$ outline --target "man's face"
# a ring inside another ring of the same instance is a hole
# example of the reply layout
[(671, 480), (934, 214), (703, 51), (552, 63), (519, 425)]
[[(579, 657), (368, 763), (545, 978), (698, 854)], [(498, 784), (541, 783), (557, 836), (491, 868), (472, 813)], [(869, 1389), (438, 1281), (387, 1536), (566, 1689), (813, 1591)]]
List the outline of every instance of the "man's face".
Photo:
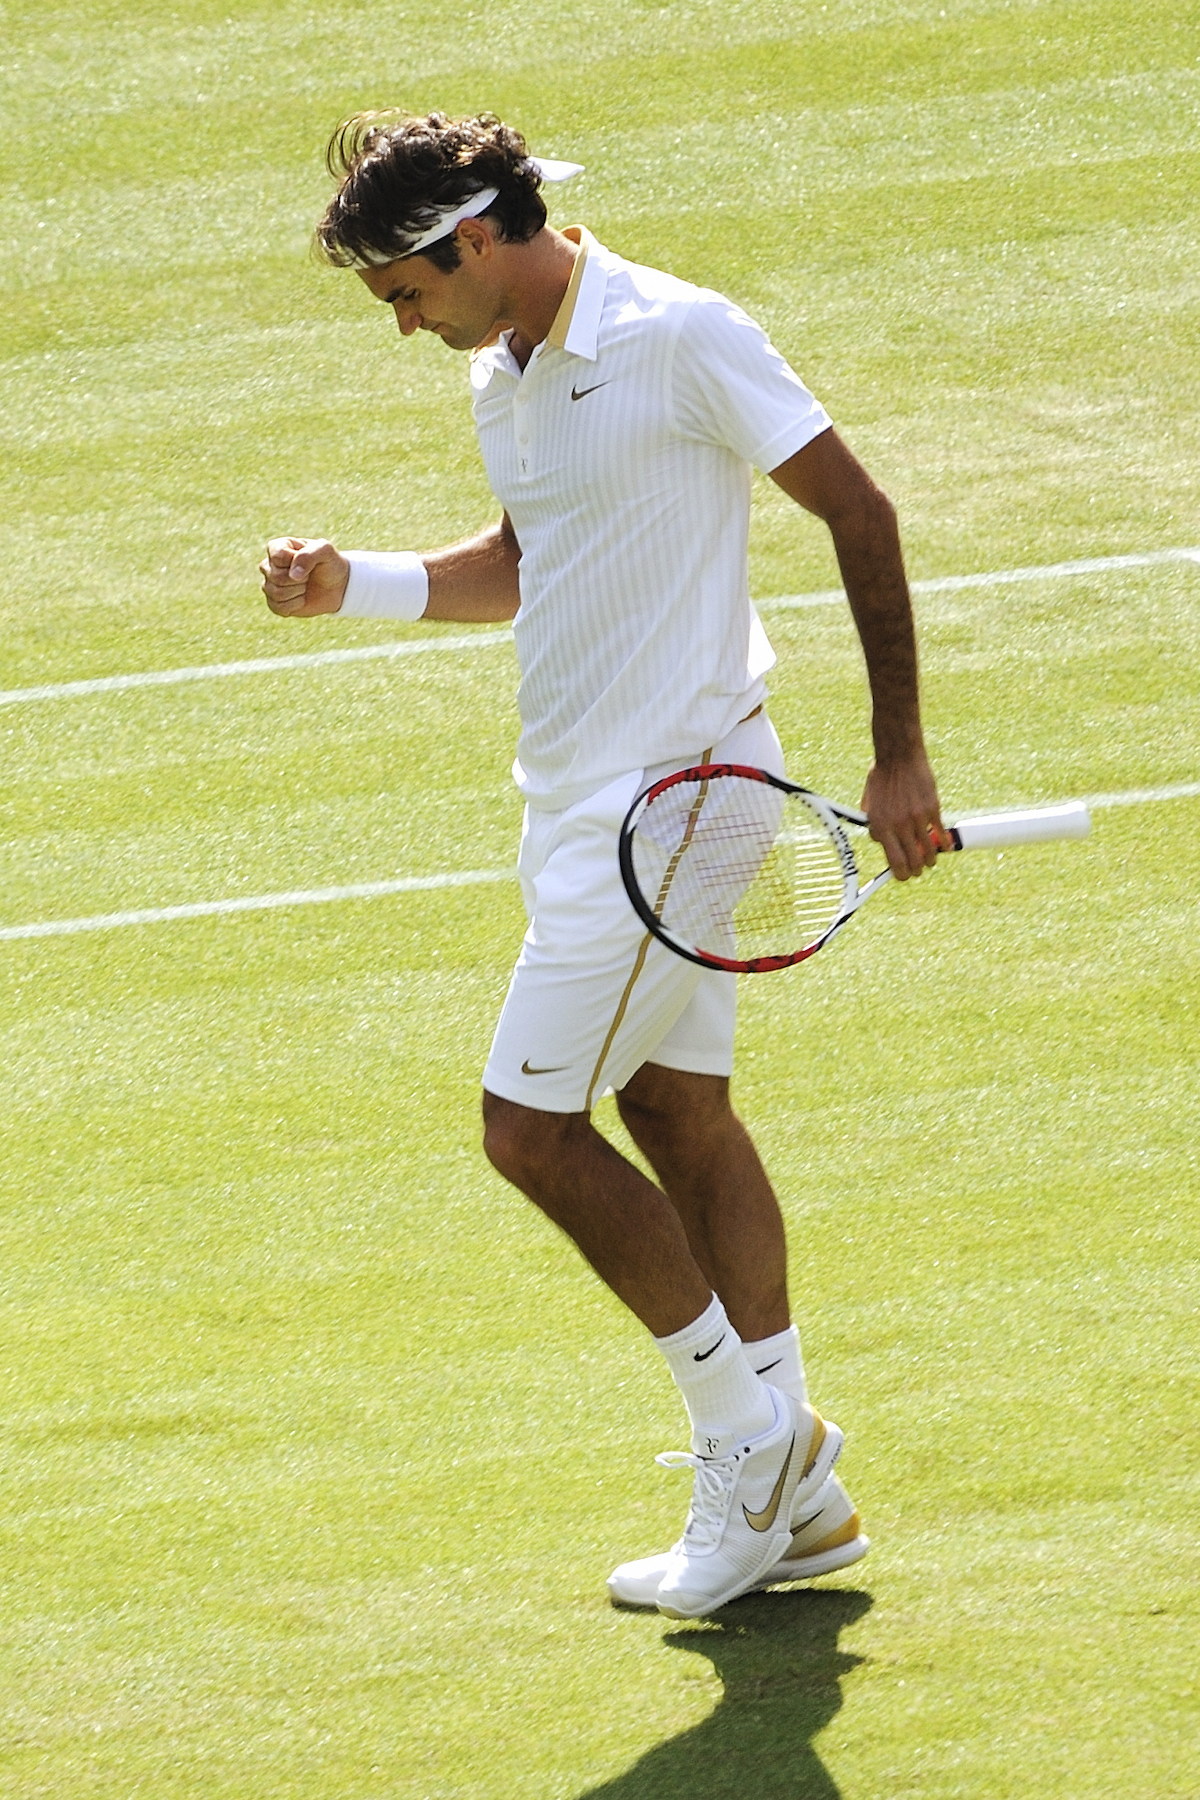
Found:
[(493, 337), (500, 321), (490, 234), (459, 232), (460, 265), (450, 273), (444, 272), (425, 256), (418, 254), (378, 268), (358, 270), (369, 291), (393, 309), (401, 335), (407, 337), (419, 329), (436, 333), (453, 350), (471, 350)]

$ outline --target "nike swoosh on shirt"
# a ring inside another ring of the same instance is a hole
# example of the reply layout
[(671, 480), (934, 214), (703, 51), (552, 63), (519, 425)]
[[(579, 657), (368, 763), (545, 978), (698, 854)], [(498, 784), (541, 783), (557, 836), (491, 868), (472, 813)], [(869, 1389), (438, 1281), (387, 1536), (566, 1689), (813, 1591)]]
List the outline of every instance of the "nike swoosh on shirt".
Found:
[(587, 395), (596, 391), (606, 385), (611, 383), (607, 380), (582, 390), (577, 390), (573, 385), (571, 395), (572, 401), (578, 401)]
[(766, 1507), (761, 1512), (753, 1513), (743, 1504), (743, 1512), (747, 1523), (751, 1529), (760, 1532), (768, 1531), (774, 1523), (779, 1510), (786, 1479), (795, 1444), (794, 1434), (787, 1455)]
[(527, 1060), (522, 1063), (521, 1073), (533, 1076), (545, 1073), (564, 1072), (568, 1065), (540, 1068), (531, 1067)]

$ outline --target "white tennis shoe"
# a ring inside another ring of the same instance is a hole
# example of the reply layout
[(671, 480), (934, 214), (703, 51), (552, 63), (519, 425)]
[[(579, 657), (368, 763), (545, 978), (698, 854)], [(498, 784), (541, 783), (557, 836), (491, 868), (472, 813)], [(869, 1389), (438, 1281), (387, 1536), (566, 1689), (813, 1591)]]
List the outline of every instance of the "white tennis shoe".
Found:
[(666, 1467), (690, 1467), (694, 1473), (692, 1500), (682, 1537), (670, 1552), (654, 1603), (663, 1614), (680, 1618), (699, 1618), (758, 1586), (791, 1546), (793, 1509), (815, 1498), (832, 1469), (844, 1442), (840, 1429), (807, 1406), (772, 1388), (776, 1419), (769, 1431), (747, 1441), (727, 1435), (706, 1441), (707, 1454), (668, 1451), (656, 1459)]
[[(870, 1548), (870, 1540), (862, 1533), (859, 1513), (837, 1474), (832, 1472), (812, 1500), (792, 1508), (791, 1541), (782, 1559), (757, 1580), (753, 1592), (778, 1584), (802, 1581), (835, 1572), (861, 1559)], [(608, 1578), (608, 1590), (613, 1603), (628, 1607), (655, 1608), (659, 1588), (667, 1571), (671, 1552), (664, 1553), (619, 1565)]]

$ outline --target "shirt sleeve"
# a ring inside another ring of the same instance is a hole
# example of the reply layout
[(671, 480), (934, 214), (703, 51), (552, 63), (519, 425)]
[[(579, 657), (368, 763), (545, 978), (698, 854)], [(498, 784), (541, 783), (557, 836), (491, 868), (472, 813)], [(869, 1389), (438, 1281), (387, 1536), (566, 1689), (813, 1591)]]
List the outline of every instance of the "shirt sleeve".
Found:
[(832, 425), (829, 415), (767, 338), (765, 331), (739, 307), (721, 295), (705, 293), (690, 307), (676, 345), (673, 373), (673, 399), (677, 426), (684, 435), (729, 448), (764, 473), (769, 473)]

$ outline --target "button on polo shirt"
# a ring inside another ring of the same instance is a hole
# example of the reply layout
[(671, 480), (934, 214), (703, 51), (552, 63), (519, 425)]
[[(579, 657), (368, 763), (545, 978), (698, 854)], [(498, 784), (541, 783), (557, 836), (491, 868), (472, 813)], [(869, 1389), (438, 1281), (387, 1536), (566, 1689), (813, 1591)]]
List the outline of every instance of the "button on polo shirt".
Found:
[(724, 735), (765, 696), (765, 674), (775, 659), (748, 596), (747, 563), (751, 464), (769, 472), (830, 426), (830, 418), (752, 320), (723, 296), (618, 258), (578, 227), (566, 234), (580, 249), (554, 326), (521, 371), (505, 336), (471, 360), (475, 425), (490, 484), (512, 521), (521, 550), (520, 607), (513, 625), (521, 674), (518, 698), (522, 727), (514, 775), (532, 806), (553, 809), (572, 804), (627, 771), (692, 756)]

